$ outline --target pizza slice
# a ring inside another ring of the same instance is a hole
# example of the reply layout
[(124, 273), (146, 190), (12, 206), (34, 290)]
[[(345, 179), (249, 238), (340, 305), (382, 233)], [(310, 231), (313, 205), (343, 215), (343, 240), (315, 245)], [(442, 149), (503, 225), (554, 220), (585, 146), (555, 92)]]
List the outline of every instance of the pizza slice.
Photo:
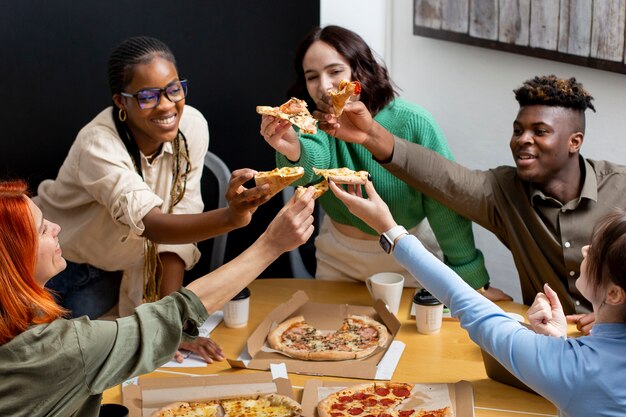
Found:
[(307, 103), (303, 100), (293, 97), (292, 98), (278, 107), (265, 106), (257, 106), (256, 111), (258, 114), (271, 116), (280, 118), (288, 121), (299, 128), (304, 133), (316, 134), (317, 130), (317, 120), (312, 117), (307, 107)]
[(261, 395), (255, 398), (239, 398), (222, 400), (221, 403), (225, 413), (225, 417), (291, 417), (300, 416), (302, 412), (301, 406), (295, 401), (288, 397), (278, 394)]
[(159, 410), (151, 415), (151, 417), (219, 417), (223, 415), (221, 410), (219, 401), (215, 400), (213, 401), (191, 402), (179, 402), (168, 405)]
[(270, 195), (273, 196), (283, 190), (287, 186), (300, 178), (304, 175), (304, 167), (283, 167), (281, 168), (276, 168), (271, 171), (266, 171), (258, 172), (254, 177), (256, 185), (270, 184)]
[(365, 184), (370, 177), (369, 173), (366, 171), (355, 171), (345, 167), (343, 168), (323, 169), (313, 168), (314, 173), (323, 177), (327, 180), (331, 180), (337, 184)]
[(346, 103), (351, 96), (360, 94), (361, 90), (361, 84), (357, 81), (353, 81), (343, 80), (339, 83), (337, 92), (329, 88), (328, 92), (333, 106), (335, 116), (340, 116), (342, 113)]
[[(322, 195), (329, 189), (327, 180), (323, 179), (322, 181), (311, 186), (315, 189), (313, 196), (313, 199), (317, 199)], [(300, 198), (306, 191), (308, 187), (298, 186), (295, 192), (297, 198)]]

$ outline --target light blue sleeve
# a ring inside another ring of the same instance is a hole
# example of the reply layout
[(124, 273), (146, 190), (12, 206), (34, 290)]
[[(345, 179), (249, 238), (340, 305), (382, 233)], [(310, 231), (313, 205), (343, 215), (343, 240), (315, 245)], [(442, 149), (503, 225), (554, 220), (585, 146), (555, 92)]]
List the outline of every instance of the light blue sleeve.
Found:
[(420, 281), (432, 294), (449, 307), (453, 316), (459, 318), (462, 327), (468, 331), (470, 338), (499, 361), (510, 371), (526, 384), (563, 409), (585, 384), (580, 380), (585, 363), (585, 355), (581, 353), (582, 346), (574, 341), (536, 334), (508, 316), (503, 310), (473, 289), (448, 267), (427, 251), (415, 236), (409, 235), (400, 240), (394, 252), (395, 259), (413, 275), (420, 277)]

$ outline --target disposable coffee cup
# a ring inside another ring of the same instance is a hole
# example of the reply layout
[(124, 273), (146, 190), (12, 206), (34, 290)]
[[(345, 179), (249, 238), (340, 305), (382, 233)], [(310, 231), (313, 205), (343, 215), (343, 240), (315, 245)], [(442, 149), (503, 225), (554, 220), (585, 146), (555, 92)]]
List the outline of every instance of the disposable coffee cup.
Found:
[(443, 304), (436, 298), (426, 290), (422, 289), (414, 295), (413, 302), (415, 309), (415, 314), (417, 331), (422, 334), (435, 334), (439, 332), (442, 324), (443, 310)]
[(239, 328), (244, 327), (248, 324), (249, 310), (250, 290), (246, 287), (230, 301), (226, 303), (223, 309), (225, 326), (231, 328)]
[(129, 410), (125, 406), (118, 404), (102, 404), (99, 413), (99, 417), (129, 417)]

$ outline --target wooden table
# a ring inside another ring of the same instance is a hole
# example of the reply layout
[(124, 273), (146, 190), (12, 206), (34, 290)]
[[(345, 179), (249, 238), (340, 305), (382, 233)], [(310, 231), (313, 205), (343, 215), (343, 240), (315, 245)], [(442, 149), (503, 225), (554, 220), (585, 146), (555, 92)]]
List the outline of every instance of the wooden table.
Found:
[[(474, 385), (475, 417), (518, 416), (556, 416), (556, 408), (542, 397), (489, 379), (485, 373), (480, 348), (470, 340), (467, 334), (455, 319), (445, 319), (440, 333), (435, 335), (422, 335), (417, 333), (414, 319), (409, 316), (412, 299), (413, 289), (404, 289), (398, 317), (402, 324), (396, 339), (407, 343), (392, 380), (422, 383), (451, 383), (466, 379)], [(249, 335), (276, 306), (290, 299), (295, 291), (304, 289), (311, 301), (327, 303), (344, 303), (358, 305), (372, 305), (372, 300), (364, 284), (322, 281), (311, 279), (258, 279), (250, 285), (251, 294), (250, 316), (248, 326), (241, 329), (230, 329), (221, 324), (212, 332), (212, 338), (221, 345), (227, 357), (236, 358), (242, 350)], [(181, 376), (172, 372), (198, 374), (218, 374), (236, 372), (259, 372), (254, 370), (232, 369), (225, 360), (202, 368), (163, 368), (147, 375), (151, 377)], [(103, 402), (122, 403), (120, 386), (106, 390)], [(307, 379), (321, 377), (290, 374), (290, 380), (300, 395)], [(506, 311), (523, 314), (527, 307), (511, 302), (501, 302), (500, 306)], [(332, 380), (342, 379), (335, 377), (324, 378)]]

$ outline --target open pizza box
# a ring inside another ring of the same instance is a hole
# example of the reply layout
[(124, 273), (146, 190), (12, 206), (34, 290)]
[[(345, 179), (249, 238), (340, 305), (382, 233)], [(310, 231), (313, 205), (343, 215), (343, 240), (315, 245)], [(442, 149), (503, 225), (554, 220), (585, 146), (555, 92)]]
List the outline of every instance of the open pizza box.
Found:
[[(390, 372), (379, 372), (378, 366), (394, 342), (394, 338), (402, 325), (395, 316), (389, 312), (381, 300), (377, 300), (373, 306), (360, 306), (344, 304), (327, 304), (310, 302), (307, 294), (303, 291), (298, 291), (293, 294), (291, 299), (279, 306), (270, 313), (250, 336), (244, 349), (237, 359), (228, 359), (229, 364), (235, 368), (246, 368), (264, 370), (270, 369), (270, 363), (285, 363), (288, 372), (313, 375), (323, 375), (367, 379), (390, 379)], [(389, 339), (385, 347), (377, 349), (373, 354), (363, 359), (335, 361), (309, 361), (292, 358), (272, 350), (267, 346), (266, 337), (275, 326), (292, 317), (302, 315), (309, 324), (319, 329), (338, 329), (341, 325), (344, 318), (351, 314), (363, 315), (371, 317), (385, 325), (389, 332)], [(404, 346), (402, 343), (400, 350), (395, 346), (391, 350), (397, 355), (396, 360), (385, 360), (385, 366), (392, 366), (391, 375)]]
[[(418, 397), (424, 399), (415, 404), (424, 407), (431, 407), (435, 409), (450, 405), (453, 407), (455, 417), (474, 417), (474, 403), (473, 388), (471, 383), (467, 381), (460, 381), (456, 383), (442, 384), (416, 384), (414, 390), (422, 394)], [(306, 382), (302, 397), (302, 401), (303, 417), (318, 417), (317, 406), (318, 403), (332, 393), (360, 383), (354, 383), (347, 381), (324, 381), (315, 379), (311, 379)]]
[(123, 403), (129, 410), (129, 417), (149, 417), (152, 413), (169, 404), (181, 401), (198, 401), (231, 398), (250, 395), (276, 393), (295, 399), (291, 383), (288, 379), (282, 378), (272, 379), (271, 372), (249, 374), (232, 374), (212, 376), (155, 378), (151, 377), (139, 377), (137, 385), (124, 385), (123, 390)]

